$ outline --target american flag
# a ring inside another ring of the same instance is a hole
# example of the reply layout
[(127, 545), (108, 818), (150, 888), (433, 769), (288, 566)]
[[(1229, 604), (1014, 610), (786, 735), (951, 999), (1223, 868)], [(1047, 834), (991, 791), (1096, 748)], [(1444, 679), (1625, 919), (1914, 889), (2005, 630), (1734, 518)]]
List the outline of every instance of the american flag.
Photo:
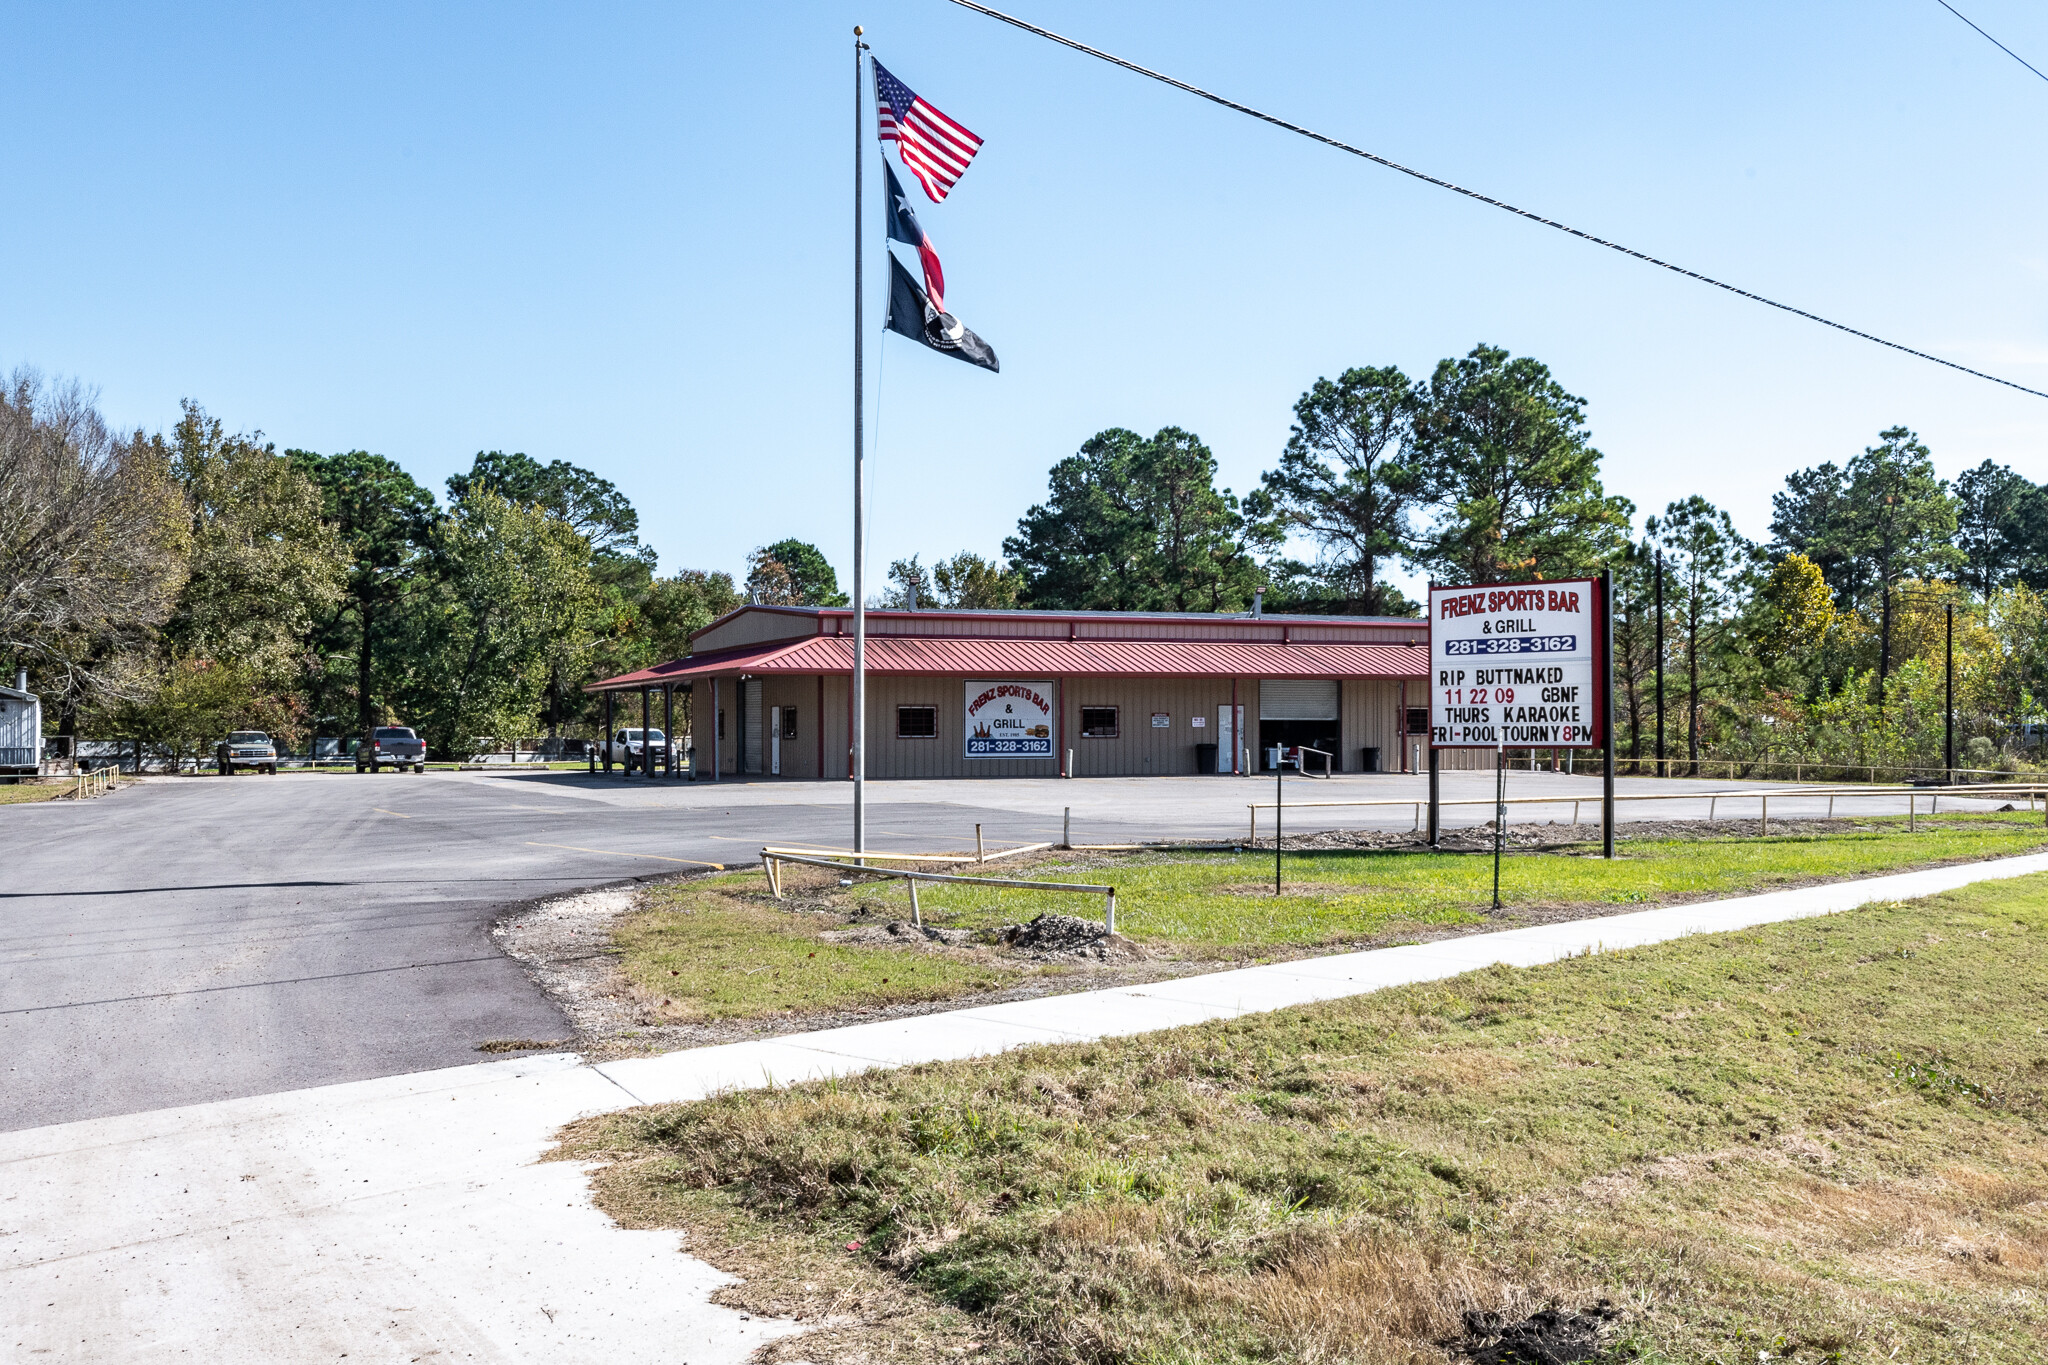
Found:
[(880, 141), (896, 141), (902, 163), (918, 180), (934, 203), (942, 201), (964, 173), (983, 140), (920, 98), (876, 61), (874, 67)]

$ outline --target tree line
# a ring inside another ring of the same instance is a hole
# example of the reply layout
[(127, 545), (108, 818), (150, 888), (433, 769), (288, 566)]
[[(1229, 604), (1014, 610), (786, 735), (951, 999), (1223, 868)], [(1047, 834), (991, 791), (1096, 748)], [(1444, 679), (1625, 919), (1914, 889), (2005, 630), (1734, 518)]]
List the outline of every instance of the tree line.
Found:
[[(1194, 432), (1103, 430), (1050, 468), (1046, 500), (1026, 509), (1000, 553), (895, 560), (872, 606), (1190, 611), (1268, 611), (1410, 616), (1418, 610), (1391, 578), (1396, 570), (1458, 584), (1550, 579), (1614, 570), (1620, 746), (1638, 759), (1655, 752), (1657, 664), (1663, 663), (1666, 743), (1689, 760), (1806, 755), (1862, 764), (1938, 764), (1950, 611), (1954, 614), (1955, 689), (1969, 762), (2003, 762), (2037, 739), (2048, 626), (2038, 595), (2048, 577), (2048, 490), (1990, 461), (1947, 484), (1912, 431), (1893, 427), (1860, 455), (1793, 473), (1774, 501), (1769, 540), (1752, 544), (1703, 496), (1678, 500), (1634, 530), (1636, 507), (1603, 487), (1585, 408), (1539, 361), (1484, 344), (1414, 380), (1396, 366), (1352, 368), (1307, 388), (1277, 461), (1242, 498), (1217, 483), (1217, 458)], [(846, 605), (835, 570), (817, 546), (787, 538), (757, 548), (741, 573), (688, 569), (662, 576), (628, 498), (593, 470), (516, 453), (483, 451), (437, 495), (388, 458), (362, 451), (322, 454), (235, 433), (190, 401), (169, 433), (113, 432), (84, 391), (18, 370), (0, 401), (0, 650), (31, 669), (57, 734), (129, 739), (192, 756), (230, 728), (264, 728), (292, 745), (392, 722), (414, 725), (443, 756), (492, 740), (592, 733), (597, 712), (584, 684), (685, 654), (689, 634), (740, 603)], [(1656, 632), (1661, 564), (1664, 634)]]

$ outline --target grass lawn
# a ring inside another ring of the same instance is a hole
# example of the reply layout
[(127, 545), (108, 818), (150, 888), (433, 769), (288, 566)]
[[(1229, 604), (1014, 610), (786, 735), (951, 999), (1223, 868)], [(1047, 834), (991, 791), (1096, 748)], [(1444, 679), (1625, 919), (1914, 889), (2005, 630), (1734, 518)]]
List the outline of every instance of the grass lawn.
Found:
[[(1057, 863), (1034, 867), (1032, 877), (1117, 885), (1120, 932), (1143, 942), (1218, 953), (1341, 944), (1398, 922), (1422, 925), (1478, 923), (1491, 906), (1492, 862), (1490, 856), (1359, 851), (1283, 853), (1283, 896), (1272, 895), (1273, 854), (1155, 854), (1063, 874)], [(1621, 841), (1611, 862), (1592, 844), (1567, 852), (1510, 855), (1502, 861), (1501, 894), (1505, 908), (1650, 902), (1680, 897), (1744, 894), (1796, 882), (1878, 874), (1925, 863), (2004, 856), (2048, 847), (2048, 828), (2017, 813), (1921, 820), (1919, 831), (1908, 833), (1905, 821), (1870, 821), (1866, 832), (1645, 842)], [(1102, 900), (947, 885), (923, 893), (926, 914), (936, 922), (986, 929), (1049, 909), (1100, 919)], [(872, 887), (863, 895), (901, 900), (901, 888)]]
[[(967, 930), (974, 942), (958, 950), (930, 951), (919, 940), (838, 944), (819, 937), (824, 932), (910, 917), (900, 880), (839, 887), (836, 873), (790, 865), (784, 875), (792, 900), (774, 902), (760, 872), (729, 873), (650, 889), (644, 908), (613, 934), (622, 969), (657, 1018), (676, 1023), (806, 1014), (946, 1000), (1018, 984), (1032, 974), (1073, 974), (1076, 988), (1089, 984), (1072, 966), (1024, 961), (992, 946), (994, 929), (1052, 910), (1099, 920), (1102, 898), (941, 884), (921, 893), (928, 923)], [(1204, 961), (1257, 959), (1341, 947), (1415, 927), (1490, 926), (1491, 859), (1472, 855), (1339, 851), (1283, 854), (1287, 894), (1271, 895), (1272, 854), (1142, 854), (1107, 860), (1052, 857), (1034, 864), (1000, 863), (985, 869), (991, 875), (1118, 885), (1120, 930), (1157, 957)], [(1559, 853), (1511, 855), (1503, 862), (1502, 896), (1510, 920), (1518, 912), (1600, 911), (1674, 898), (1739, 894), (1805, 881), (1876, 874), (1935, 862), (2011, 855), (2048, 847), (2048, 831), (2020, 816), (1957, 816), (1908, 832), (1902, 823), (1874, 822), (1862, 833), (1621, 843), (1611, 863), (1594, 847)]]
[(795, 913), (780, 907), (767, 895), (761, 874), (731, 874), (670, 885), (650, 891), (648, 908), (620, 925), (612, 937), (627, 975), (664, 1022), (690, 1022), (832, 1011), (852, 1005), (884, 1006), (940, 1000), (986, 991), (1017, 980), (1022, 969), (997, 964), (990, 953), (956, 955), (831, 942), (817, 936), (845, 923), (841, 916)]
[[(1646, 1362), (2042, 1361), (2048, 1344), (2048, 877), (2027, 877), (1915, 902), (1524, 970), (1494, 968), (1445, 982), (1101, 1044), (1052, 1047), (589, 1119), (569, 1129), (561, 1155), (598, 1158), (601, 1202), (629, 1226), (685, 1226), (691, 1249), (748, 1277), (724, 1295), (739, 1306), (839, 1320), (771, 1358), (1119, 1362), (1436, 1361), (1472, 1311), (1518, 1320), (1546, 1305), (1613, 1305), (1608, 1359)], [(1638, 860), (1673, 886), (1697, 885), (1692, 859)], [(1767, 858), (1743, 875), (1781, 874)], [(1592, 878), (1577, 893), (1623, 886)]]
[(0, 786), (0, 804), (27, 803), (49, 800), (66, 795), (75, 788), (69, 785), (13, 783)]

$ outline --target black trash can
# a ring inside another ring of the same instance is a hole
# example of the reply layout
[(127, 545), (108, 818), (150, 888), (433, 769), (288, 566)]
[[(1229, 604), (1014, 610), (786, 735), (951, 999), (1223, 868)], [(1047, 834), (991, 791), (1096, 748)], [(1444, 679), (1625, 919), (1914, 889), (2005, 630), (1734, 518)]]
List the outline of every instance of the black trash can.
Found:
[(1368, 773), (1376, 773), (1382, 771), (1380, 760), (1381, 748), (1377, 746), (1366, 746), (1361, 749), (1361, 771)]
[(1199, 743), (1194, 746), (1197, 773), (1213, 773), (1217, 772), (1219, 745), (1211, 743)]

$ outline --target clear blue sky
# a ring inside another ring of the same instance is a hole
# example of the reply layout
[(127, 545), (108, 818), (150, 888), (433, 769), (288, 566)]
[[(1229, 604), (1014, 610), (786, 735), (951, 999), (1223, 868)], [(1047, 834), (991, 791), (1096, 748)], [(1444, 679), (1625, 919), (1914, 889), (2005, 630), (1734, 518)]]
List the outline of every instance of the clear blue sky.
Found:
[[(1056, 461), (1101, 427), (1182, 425), (1203, 435), (1240, 493), (1277, 457), (1302, 388), (1349, 365), (1397, 363), (1415, 375), (1483, 340), (1542, 358), (1588, 406), (1608, 485), (1648, 511), (1700, 491), (1758, 537), (1787, 470), (1852, 455), (1892, 423), (1918, 429), (1947, 476), (1988, 457), (2047, 478), (2048, 405), (1740, 301), (1298, 139), (933, 0), (775, 5), (10, 6), (0, 121), (9, 131), (0, 358), (92, 383), (118, 423), (164, 428), (183, 396), (284, 446), (384, 452), (434, 488), (486, 447), (584, 463), (630, 493), (664, 567), (739, 568), (751, 547), (791, 534), (820, 543), (845, 575), (849, 556), (851, 25), (860, 21), (891, 70), (988, 141), (951, 199), (922, 213), (946, 264), (951, 307), (1001, 353), (996, 377), (890, 338), (883, 350), (871, 565), (913, 552), (996, 551)], [(1929, 0), (1704, 6), (1320, 3), (1099, 5), (1013, 0), (1024, 16), (1496, 196), (1885, 336), (2048, 389), (2048, 213), (2042, 168), (2048, 87)], [(1968, 0), (1964, 12), (2048, 69), (2048, 11), (2013, 0)]]

